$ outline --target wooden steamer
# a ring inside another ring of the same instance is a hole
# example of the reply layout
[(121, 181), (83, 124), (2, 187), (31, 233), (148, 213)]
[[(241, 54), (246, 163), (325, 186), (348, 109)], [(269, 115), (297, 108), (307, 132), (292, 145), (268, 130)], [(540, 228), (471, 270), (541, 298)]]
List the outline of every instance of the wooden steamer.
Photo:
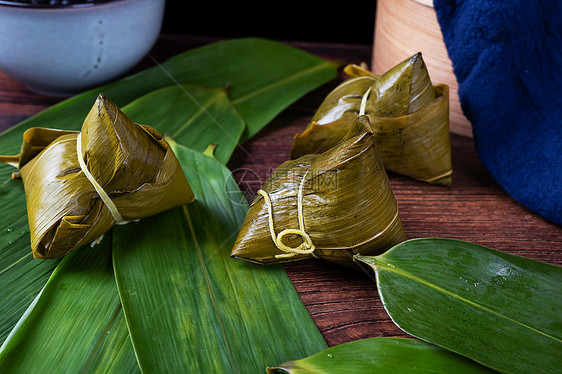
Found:
[(472, 137), (472, 128), (470, 123), (463, 113), (460, 104), (458, 93), (458, 84), (452, 68), (452, 63), (448, 55), (437, 19), (432, 0), (378, 0), (375, 23), (373, 54), (371, 64), (373, 72), (377, 74), (382, 74), (406, 58), (420, 51), (426, 64), (433, 83), (443, 83), (448, 85), (450, 89), (450, 132), (465, 136)]

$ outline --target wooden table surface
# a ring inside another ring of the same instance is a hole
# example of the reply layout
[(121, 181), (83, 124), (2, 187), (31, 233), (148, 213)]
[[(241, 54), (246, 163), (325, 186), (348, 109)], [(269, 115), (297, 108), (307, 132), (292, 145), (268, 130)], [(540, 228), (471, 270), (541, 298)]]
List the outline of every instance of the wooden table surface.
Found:
[[(479, 244), (503, 251), (562, 266), (562, 228), (545, 220), (521, 205), (504, 192), (488, 174), (478, 157), (472, 139), (452, 134), (453, 186), (449, 188), (425, 184), (389, 172), (389, 178), (398, 203), (401, 217), (407, 238), (428, 237), (441, 237), (458, 239)], [(309, 260), (285, 265), (286, 271), (319, 329), (330, 346), (368, 337), (385, 336), (408, 336), (394, 325), (386, 313), (377, 294), (376, 284), (370, 275), (320, 260)], [(264, 182), (273, 170), (289, 158), (293, 135), (303, 130), (323, 99), (344, 77), (341, 73), (339, 78), (310, 93), (281, 113), (260, 133), (237, 149), (229, 165), (238, 179), (243, 175), (242, 170), (250, 170), (256, 174), (258, 181)], [(0, 132), (62, 99), (33, 94), (21, 84), (0, 73)], [(370, 63), (372, 46), (360, 45), (324, 44), (291, 42), (291, 44), (326, 59), (334, 60), (343, 63)], [(146, 58), (134, 70), (154, 66), (154, 60), (162, 61), (175, 54), (212, 41), (211, 39), (180, 36), (161, 36), (150, 54), (152, 58)], [(242, 188), (254, 194), (261, 185), (239, 179)]]

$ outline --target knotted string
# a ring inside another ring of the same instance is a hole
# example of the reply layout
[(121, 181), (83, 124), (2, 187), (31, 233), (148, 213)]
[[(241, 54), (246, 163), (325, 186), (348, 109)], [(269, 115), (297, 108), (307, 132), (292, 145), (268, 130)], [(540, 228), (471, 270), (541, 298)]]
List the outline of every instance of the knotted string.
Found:
[[(294, 256), (298, 254), (312, 254), (316, 248), (309, 235), (305, 230), (304, 223), (303, 208), (302, 204), (303, 196), (303, 188), (308, 169), (299, 185), (297, 199), (297, 210), (299, 229), (285, 229), (277, 234), (275, 232), (273, 218), (273, 212), (271, 200), (267, 192), (261, 189), (256, 192), (263, 197), (268, 209), (269, 230), (272, 240), (278, 249), (286, 253), (275, 255), (275, 258), (285, 258)], [(288, 246), (281, 241), (285, 236), (291, 234), (300, 236), (303, 238), (302, 243), (295, 247)], [(366, 114), (365, 113), (366, 102), (372, 88), (369, 88), (362, 97), (360, 108), (360, 115)]]
[[(268, 209), (269, 229), (272, 240), (278, 249), (286, 253), (275, 255), (275, 258), (283, 258), (292, 257), (299, 254), (313, 254), (315, 247), (309, 235), (305, 232), (302, 201), (303, 197), (303, 186), (307, 172), (303, 177), (298, 189), (297, 202), (297, 210), (299, 229), (288, 229), (282, 230), (279, 234), (275, 234), (273, 219), (273, 212), (271, 200), (267, 192), (261, 189), (256, 192), (263, 197)], [(300, 235), (303, 239), (302, 243), (295, 247), (291, 247), (284, 244), (282, 240), (285, 236), (291, 234)]]
[(95, 179), (88, 169), (86, 164), (83, 159), (82, 155), (81, 142), (81, 133), (79, 133), (77, 137), (77, 156), (80, 167), (84, 174), (93, 186), (103, 202), (106, 206), (110, 212), (116, 222), (116, 224), (120, 225), (128, 223), (130, 221), (125, 221), (120, 214), (117, 208), (111, 199), (105, 191), (99, 184)]

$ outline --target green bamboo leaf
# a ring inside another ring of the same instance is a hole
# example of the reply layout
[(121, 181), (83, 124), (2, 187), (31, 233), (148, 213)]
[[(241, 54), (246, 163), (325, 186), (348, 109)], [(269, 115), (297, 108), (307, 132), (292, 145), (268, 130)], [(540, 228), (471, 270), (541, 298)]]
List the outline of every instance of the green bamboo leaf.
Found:
[[(230, 103), (224, 90), (220, 88), (209, 89), (191, 85), (169, 86), (139, 98), (125, 107), (125, 111), (138, 122), (152, 124), (160, 131), (170, 133), (185, 144), (192, 145), (197, 149), (203, 151), (210, 142), (221, 143), (217, 150), (217, 156), (225, 164), (237, 145), (244, 128), (244, 122)], [(0, 200), (5, 210), (5, 219), (0, 224), (0, 249), (4, 255), (0, 258), (0, 279), (8, 285), (4, 298), (5, 302), (0, 304), (0, 342), (2, 342), (15, 325), (25, 310), (43, 286), (59, 260), (42, 261), (33, 259), (29, 243), (29, 230), (26, 213), (26, 204), (22, 182), (9, 180), (0, 187)], [(155, 108), (152, 102), (162, 103)]]
[(131, 373), (139, 371), (128, 335), (114, 279), (111, 260), (111, 239), (107, 238), (99, 245), (93, 248), (84, 248), (65, 257), (57, 267), (41, 292), (31, 305), (5, 342), (0, 351), (0, 373), (94, 373)]
[(24, 312), (40, 291), (47, 281), (52, 271), (60, 261), (56, 260), (41, 261), (33, 259), (30, 244), (29, 230), (26, 212), (26, 206), (22, 183), (18, 181), (8, 181), (0, 186), (0, 203), (2, 207), (2, 214), (3, 218), (0, 223), (0, 280), (2, 287), (2, 294), (0, 306), (0, 344), (4, 341)]
[[(15, 154), (19, 152), (23, 132), (28, 128), (36, 126), (78, 130), (100, 91), (121, 107), (137, 99), (144, 104), (143, 110), (158, 112), (163, 104), (139, 98), (157, 89), (177, 84), (188, 83), (210, 86), (229, 86), (229, 97), (236, 101), (236, 106), (252, 130), (245, 137), (254, 134), (271, 119), (293, 101), (336, 75), (335, 65), (299, 50), (277, 42), (259, 39), (235, 39), (209, 45), (180, 54), (159, 65), (105, 86), (96, 88), (61, 102), (11, 128), (0, 135), (0, 147), (2, 154)], [(0, 163), (0, 203), (4, 217), (0, 227), (6, 235), (0, 235), (0, 249), (3, 255), (0, 261), (0, 282), (10, 285), (1, 292), (4, 302), (0, 304), (0, 343), (4, 339), (47, 280), (57, 262), (34, 260), (31, 255), (23, 189), (20, 182), (8, 180), (14, 168)], [(226, 146), (226, 138), (217, 149), (217, 156), (223, 161), (233, 145)], [(138, 110), (139, 101), (131, 104), (131, 111)], [(139, 122), (149, 118), (139, 113)], [(183, 111), (185, 104), (173, 111)]]
[(401, 329), (414, 336), (470, 358), (488, 367), (501, 371), (513, 373), (551, 373), (559, 371), (562, 365), (562, 268), (457, 240), (428, 238), (412, 240), (400, 244), (383, 254), (375, 257), (357, 256), (357, 259), (369, 265), (375, 270), (379, 292), (385, 308), (393, 320)]
[(137, 123), (149, 125), (163, 133), (167, 133), (179, 143), (202, 153), (208, 144), (214, 143), (218, 145), (215, 155), (218, 160), (224, 163), (228, 162), (241, 137), (245, 127), (244, 122), (228, 98), (226, 90), (222, 88), (208, 88), (192, 85), (175, 85), (156, 90), (139, 98), (122, 108), (123, 112)]
[(373, 373), (404, 374), (449, 374), (453, 373), (476, 374), (494, 373), (496, 372), (464, 357), (425, 342), (413, 339), (403, 338), (379, 338), (364, 339), (338, 345), (306, 358), (299, 360), (286, 362), (276, 367), (268, 368), (267, 373), (272, 374), (369, 374)]
[(274, 266), (266, 268), (229, 258), (229, 254), (237, 232), (248, 209), (241, 193), (227, 168), (212, 158), (177, 145), (173, 146), (196, 196), (196, 202), (142, 221), (116, 228), (114, 232), (114, 252), (113, 256), (116, 278), (132, 342), (142, 371), (149, 373), (197, 372), (202, 373), (262, 373), (266, 366), (295, 357), (304, 357), (327, 348), (325, 343), (282, 267)]
[[(279, 42), (256, 38), (243, 38), (217, 42), (176, 55), (163, 63), (110, 84), (93, 89), (63, 101), (3, 132), (0, 142), (0, 148), (3, 154), (14, 154), (18, 152), (23, 132), (28, 128), (36, 126), (63, 129), (78, 130), (99, 93), (102, 92), (119, 107), (123, 107), (132, 101), (157, 89), (176, 84), (194, 84), (209, 87), (229, 87), (229, 97), (248, 126), (242, 140), (247, 140), (290, 104), (318, 86), (336, 77), (336, 64), (319, 58), (303, 51)], [(13, 169), (0, 165), (0, 181), (5, 181)], [(153, 103), (151, 107), (156, 108), (160, 103)]]

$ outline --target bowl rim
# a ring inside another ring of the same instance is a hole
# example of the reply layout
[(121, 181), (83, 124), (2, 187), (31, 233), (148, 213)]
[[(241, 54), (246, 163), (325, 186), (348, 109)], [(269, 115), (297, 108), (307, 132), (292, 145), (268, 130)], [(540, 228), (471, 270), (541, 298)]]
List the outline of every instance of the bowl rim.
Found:
[(0, 7), (11, 7), (21, 9), (32, 9), (55, 10), (68, 9), (85, 8), (89, 8), (104, 5), (110, 3), (117, 3), (131, 1), (136, 1), (134, 0), (94, 0), (94, 2), (87, 3), (71, 4), (43, 4), (23, 3), (11, 0), (0, 0)]

